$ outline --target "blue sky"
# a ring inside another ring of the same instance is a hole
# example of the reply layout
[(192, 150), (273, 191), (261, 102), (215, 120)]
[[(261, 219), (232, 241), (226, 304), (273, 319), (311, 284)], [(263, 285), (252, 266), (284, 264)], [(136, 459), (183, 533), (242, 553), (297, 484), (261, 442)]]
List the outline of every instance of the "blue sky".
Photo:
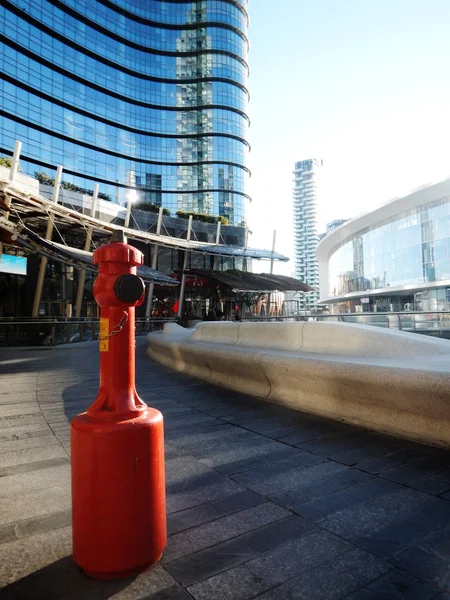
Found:
[[(249, 224), (254, 233), (250, 238), (251, 246), (270, 247), (273, 228), (277, 229), (277, 249), (291, 256), (292, 170), (295, 161), (314, 156), (324, 159), (322, 194), (319, 209), (319, 231), (330, 220), (355, 216), (424, 184), (450, 176), (450, 2), (446, 0), (282, 0), (250, 0), (250, 100), (249, 111), (251, 122), (249, 137), (252, 148), (249, 165), (252, 171), (250, 190), (253, 200), (249, 213)], [(278, 271), (290, 273), (292, 265)]]

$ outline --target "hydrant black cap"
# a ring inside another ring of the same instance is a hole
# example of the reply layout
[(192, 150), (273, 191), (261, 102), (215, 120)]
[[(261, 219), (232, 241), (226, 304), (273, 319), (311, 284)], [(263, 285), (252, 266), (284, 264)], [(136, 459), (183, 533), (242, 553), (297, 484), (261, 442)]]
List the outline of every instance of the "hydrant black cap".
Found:
[(129, 304), (133, 304), (139, 300), (145, 291), (145, 287), (141, 278), (133, 274), (128, 274), (118, 277), (114, 286), (114, 291), (118, 299), (122, 302)]

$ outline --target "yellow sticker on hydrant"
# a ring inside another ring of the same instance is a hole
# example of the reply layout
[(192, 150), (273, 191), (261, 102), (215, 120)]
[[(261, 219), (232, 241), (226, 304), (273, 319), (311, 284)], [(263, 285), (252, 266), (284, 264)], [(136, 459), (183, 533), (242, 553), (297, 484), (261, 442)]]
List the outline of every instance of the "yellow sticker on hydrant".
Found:
[(99, 348), (100, 352), (109, 352), (109, 318), (100, 318), (100, 326), (99, 341), (100, 339)]

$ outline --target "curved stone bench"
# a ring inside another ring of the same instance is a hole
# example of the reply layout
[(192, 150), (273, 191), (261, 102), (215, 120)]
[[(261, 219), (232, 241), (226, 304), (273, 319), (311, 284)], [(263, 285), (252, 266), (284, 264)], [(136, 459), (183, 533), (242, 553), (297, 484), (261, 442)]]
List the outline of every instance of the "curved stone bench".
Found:
[(165, 365), (203, 380), (296, 409), (395, 435), (443, 446), (450, 446), (450, 342), (414, 334), (343, 323), (304, 322), (286, 323), (246, 323), (219, 322), (199, 324), (195, 329), (186, 329), (174, 324), (166, 324), (164, 331), (148, 334), (148, 356)]

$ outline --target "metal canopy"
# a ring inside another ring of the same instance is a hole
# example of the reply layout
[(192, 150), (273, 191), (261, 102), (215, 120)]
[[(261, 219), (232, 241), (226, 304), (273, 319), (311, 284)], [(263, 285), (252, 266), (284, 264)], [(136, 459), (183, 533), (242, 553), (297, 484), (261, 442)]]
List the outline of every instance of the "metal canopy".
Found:
[(238, 292), (246, 293), (250, 292), (261, 293), (269, 293), (277, 291), (281, 292), (286, 291), (298, 291), (307, 292), (314, 291), (313, 288), (297, 279), (281, 275), (265, 274), (257, 274), (235, 270), (223, 271), (217, 271), (190, 269), (187, 274), (211, 279), (226, 285), (231, 288), (233, 292)]
[[(20, 231), (16, 224), (1, 217), (0, 218), (0, 228), (7, 230), (12, 234), (12, 241), (31, 252), (40, 254), (45, 257), (52, 260), (87, 270), (96, 273), (98, 269), (96, 265), (92, 264), (92, 252), (88, 252), (80, 249), (67, 246), (51, 241), (47, 241), (35, 233), (30, 231)], [(178, 281), (148, 266), (142, 266), (137, 269), (138, 275), (142, 277), (145, 281), (165, 286), (175, 286), (180, 285)]]
[(68, 207), (61, 204), (56, 204), (50, 200), (39, 195), (31, 193), (24, 185), (4, 178), (0, 178), (0, 202), (8, 196), (12, 201), (9, 218), (20, 225), (28, 231), (34, 231), (49, 219), (49, 215), (54, 215), (55, 227), (63, 233), (67, 230), (78, 227), (86, 229), (91, 225), (94, 238), (108, 238), (115, 230), (123, 230), (126, 237), (131, 240), (163, 247), (217, 256), (238, 257), (283, 261), (289, 261), (289, 258), (279, 253), (266, 250), (246, 248), (224, 245), (219, 245), (177, 238), (126, 227), (112, 223), (106, 222), (80, 212), (73, 207)]

